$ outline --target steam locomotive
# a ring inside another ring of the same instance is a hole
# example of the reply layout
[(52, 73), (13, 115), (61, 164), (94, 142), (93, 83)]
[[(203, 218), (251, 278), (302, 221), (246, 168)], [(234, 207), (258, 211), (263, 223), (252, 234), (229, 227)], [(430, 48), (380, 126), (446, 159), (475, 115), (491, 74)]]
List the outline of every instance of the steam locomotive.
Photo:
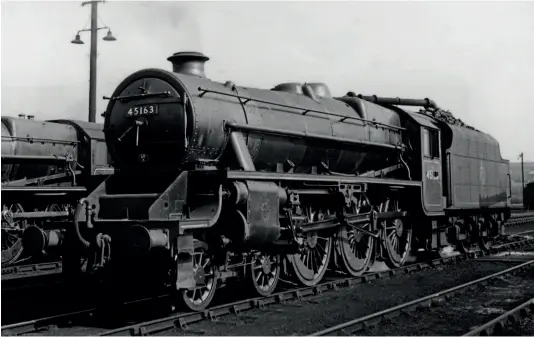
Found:
[[(112, 170), (107, 163), (108, 159), (102, 124), (89, 123), (81, 121), (67, 120), (43, 121), (34, 120), (34, 116), (20, 114), (19, 118), (9, 117), (2, 117), (2, 183), (1, 187), (2, 201), (2, 268), (34, 258), (57, 258), (64, 239), (65, 232), (72, 222), (72, 207), (79, 199), (101, 183)], [(44, 251), (48, 256), (42, 256)]]
[(523, 202), (525, 209), (530, 210), (534, 210), (534, 182), (527, 183), (523, 191)]
[[(175, 291), (177, 298), (192, 310), (202, 310), (210, 304), (217, 289), (231, 280), (245, 281), (259, 295), (272, 294), (281, 276), (288, 275), (300, 284), (310, 286), (319, 283), (329, 268), (351, 275), (361, 275), (374, 261), (381, 260), (392, 268), (403, 266), (410, 251), (432, 251), (449, 244), (464, 252), (479, 247), (486, 250), (501, 233), (503, 222), (510, 217), (510, 182), (509, 161), (501, 158), (499, 143), (491, 136), (463, 123), (428, 99), (407, 99), (357, 95), (351, 92), (342, 97), (333, 97), (327, 85), (320, 83), (283, 83), (269, 90), (241, 87), (231, 82), (219, 83), (206, 78), (204, 66), (209, 57), (197, 52), (181, 52), (168, 57), (174, 70), (146, 69), (133, 73), (121, 82), (109, 99), (104, 126), (105, 139), (115, 172), (78, 204), (74, 216), (73, 236), (78, 242), (75, 261), (85, 257), (90, 261), (83, 272), (93, 275), (103, 275), (122, 287), (144, 274)], [(73, 262), (65, 272), (80, 273), (79, 266)]]

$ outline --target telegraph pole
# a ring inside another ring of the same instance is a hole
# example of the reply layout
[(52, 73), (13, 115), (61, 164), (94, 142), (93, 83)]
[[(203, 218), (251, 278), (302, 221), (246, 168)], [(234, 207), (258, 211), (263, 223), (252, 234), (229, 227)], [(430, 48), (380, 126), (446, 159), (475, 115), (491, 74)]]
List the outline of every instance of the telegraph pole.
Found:
[[(90, 1), (91, 7), (91, 26), (90, 30), (91, 34), (90, 55), (90, 60), (89, 99), (89, 122), (96, 123), (96, 98), (97, 76), (97, 71), (96, 73), (97, 65), (97, 19), (98, 1)], [(85, 2), (81, 4), (84, 6), (88, 2)]]
[(85, 44), (80, 38), (80, 32), (90, 31), (91, 35), (90, 52), (90, 63), (89, 86), (89, 106), (88, 121), (94, 123), (96, 122), (96, 99), (97, 77), (97, 32), (101, 29), (108, 29), (107, 36), (102, 39), (106, 41), (114, 41), (117, 39), (111, 34), (111, 30), (107, 27), (97, 27), (98, 9), (98, 2), (106, 2), (103, 0), (94, 0), (90, 1), (82, 2), (82, 6), (91, 5), (91, 25), (90, 29), (85, 29), (78, 31), (75, 39), (70, 42), (74, 44)]

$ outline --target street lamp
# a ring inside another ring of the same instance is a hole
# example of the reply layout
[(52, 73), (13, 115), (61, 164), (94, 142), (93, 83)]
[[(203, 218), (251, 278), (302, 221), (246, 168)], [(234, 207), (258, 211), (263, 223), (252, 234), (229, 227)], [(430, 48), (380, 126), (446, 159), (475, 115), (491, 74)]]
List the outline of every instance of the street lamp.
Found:
[(71, 41), (71, 43), (76, 44), (84, 44), (84, 43), (80, 38), (79, 32), (75, 37), (75, 39)]
[[(96, 28), (96, 31), (103, 29), (108, 29), (108, 33), (107, 34), (103, 39), (105, 41), (116, 41), (116, 39), (112, 34), (111, 30), (106, 26), (107, 27), (102, 27)], [(84, 44), (80, 37), (80, 32), (90, 31), (93, 29), (84, 29), (78, 31), (75, 37), (71, 42), (71, 43), (76, 44)]]
[(96, 88), (97, 78), (96, 73), (97, 51), (97, 31), (103, 29), (108, 29), (107, 35), (102, 39), (105, 41), (116, 41), (116, 39), (113, 35), (109, 27), (97, 27), (97, 6), (99, 2), (106, 2), (102, 0), (95, 0), (93, 1), (82, 2), (82, 6), (89, 4), (91, 5), (91, 28), (87, 29), (79, 30), (71, 43), (76, 44), (84, 44), (80, 37), (81, 32), (91, 31), (90, 60), (90, 76), (89, 83), (90, 81), (89, 96), (89, 122), (96, 122)]

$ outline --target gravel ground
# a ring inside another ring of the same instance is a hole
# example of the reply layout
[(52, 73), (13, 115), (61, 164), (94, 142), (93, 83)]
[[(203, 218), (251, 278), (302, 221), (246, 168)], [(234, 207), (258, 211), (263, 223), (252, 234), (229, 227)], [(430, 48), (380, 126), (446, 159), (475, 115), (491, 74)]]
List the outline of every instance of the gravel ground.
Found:
[(246, 312), (238, 316), (221, 317), (218, 322), (205, 321), (195, 325), (186, 331), (177, 329), (164, 332), (160, 335), (295, 335), (310, 334), (323, 329), (394, 306), (489, 275), (508, 268), (514, 264), (509, 264), (487, 262), (468, 261), (461, 263), (420, 272), (410, 275), (404, 275), (388, 280), (377, 280), (367, 284), (361, 284), (351, 288), (343, 288), (336, 292), (327, 292), (318, 296), (296, 302), (271, 306), (263, 310), (259, 309)]
[(514, 326), (506, 327), (500, 335), (505, 336), (534, 336), (534, 318), (531, 316), (522, 321), (518, 326)]
[[(88, 290), (76, 289), (70, 293), (66, 290), (67, 288), (64, 283), (45, 283), (43, 280), (44, 285), (11, 291), (2, 289), (1, 313), (2, 325), (12, 324), (12, 323), (51, 316), (71, 311), (85, 309), (90, 301), (92, 294)], [(56, 280), (59, 278), (55, 277), (52, 279)]]
[[(523, 303), (534, 296), (534, 288), (532, 284), (534, 277), (534, 269), (530, 269), (512, 276), (500, 277), (487, 285), (476, 286), (446, 302), (441, 302), (441, 305), (430, 310), (412, 312), (408, 314), (403, 314), (393, 319), (359, 333), (371, 336), (384, 336), (411, 335), (422, 336), (426, 335), (449, 336), (457, 336), (465, 334), (476, 327), (486, 323)], [(513, 329), (508, 329), (509, 334), (513, 335)]]

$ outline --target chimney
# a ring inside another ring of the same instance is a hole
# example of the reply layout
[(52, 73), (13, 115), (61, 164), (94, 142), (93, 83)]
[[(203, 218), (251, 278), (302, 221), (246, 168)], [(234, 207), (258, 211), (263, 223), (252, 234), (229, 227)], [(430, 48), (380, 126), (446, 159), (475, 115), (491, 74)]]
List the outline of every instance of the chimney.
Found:
[(196, 76), (203, 78), (206, 78), (204, 68), (204, 63), (210, 59), (203, 54), (199, 52), (178, 52), (166, 59), (171, 62), (173, 66), (173, 72), (179, 73), (187, 75)]

